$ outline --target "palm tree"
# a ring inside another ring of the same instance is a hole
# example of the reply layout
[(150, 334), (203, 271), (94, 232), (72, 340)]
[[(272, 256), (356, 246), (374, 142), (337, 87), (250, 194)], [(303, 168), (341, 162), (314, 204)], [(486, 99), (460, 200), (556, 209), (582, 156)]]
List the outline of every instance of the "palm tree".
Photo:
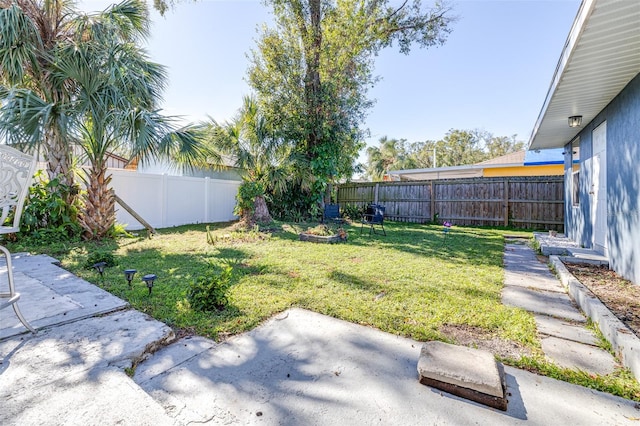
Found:
[(2, 104), (0, 111), (0, 133), (10, 143), (28, 146), (32, 150), (40, 147), (47, 162), (47, 171), (50, 179), (58, 178), (61, 183), (72, 186), (74, 182), (72, 162), (73, 119), (76, 112), (77, 82), (71, 78), (62, 78), (57, 65), (68, 54), (74, 51), (68, 47), (96, 36), (85, 31), (89, 22), (95, 31), (99, 31), (103, 22), (109, 22), (108, 28), (115, 29), (123, 39), (132, 40), (147, 33), (146, 5), (141, 0), (126, 0), (101, 13), (88, 15), (82, 14), (74, 9), (75, 2), (71, 0), (0, 0), (0, 100)]
[(243, 104), (235, 118), (231, 122), (221, 125), (212, 120), (209, 131), (211, 141), (218, 151), (226, 154), (234, 160), (235, 165), (244, 171), (243, 182), (239, 190), (237, 212), (243, 221), (249, 224), (257, 222), (270, 222), (271, 218), (265, 199), (267, 193), (278, 195), (286, 192), (288, 185), (292, 183), (292, 177), (291, 168), (294, 156), (290, 145), (284, 143), (275, 133), (260, 110), (257, 103), (253, 97), (245, 96), (243, 100)]
[[(187, 166), (203, 163), (208, 153), (197, 139), (196, 129), (176, 129), (171, 119), (158, 114), (157, 104), (166, 81), (166, 73), (163, 67), (150, 61), (137, 43), (148, 35), (149, 20), (145, 1), (127, 0), (98, 15), (74, 15), (75, 19), (65, 18), (65, 37), (55, 42), (54, 46), (43, 53), (46, 58), (42, 85), (60, 94), (59, 102), (39, 95), (51, 92), (36, 90), (29, 83), (22, 87), (5, 88), (2, 94), (6, 102), (0, 117), (0, 127), (11, 140), (35, 145), (43, 136), (48, 155), (50, 176), (57, 171), (51, 169), (51, 158), (55, 156), (53, 146), (59, 147), (64, 156), (71, 157), (71, 144), (79, 146), (90, 165), (83, 178), (86, 184), (83, 209), (79, 219), (84, 230), (83, 237), (90, 239), (99, 239), (105, 236), (115, 223), (114, 195), (109, 188), (110, 177), (107, 173), (106, 154), (114, 150), (135, 157), (170, 157)], [(42, 10), (48, 10), (49, 4), (70, 6), (64, 1), (44, 1)], [(27, 9), (21, 14), (16, 6), (11, 6), (11, 13), (28, 20)], [(68, 180), (73, 178), (69, 169), (65, 174), (60, 171)], [(22, 0), (23, 5), (34, 5), (33, 1)], [(34, 78), (23, 78), (30, 83)], [(47, 139), (48, 134), (57, 136)]]
[(122, 22), (108, 17), (98, 22), (87, 20), (79, 23), (75, 33), (83, 36), (65, 48), (70, 50), (64, 53), (56, 65), (53, 79), (70, 80), (75, 83), (74, 111), (78, 114), (77, 127), (78, 143), (90, 165), (85, 175), (86, 191), (80, 222), (86, 239), (100, 239), (108, 233), (115, 221), (114, 204), (114, 195), (109, 186), (111, 178), (107, 173), (107, 154), (114, 151), (125, 152), (132, 158), (170, 158), (179, 165), (190, 167), (204, 164), (211, 155), (198, 138), (200, 134), (197, 128), (176, 128), (172, 119), (159, 114), (156, 105), (166, 81), (166, 74), (163, 67), (150, 61), (136, 42), (147, 34), (148, 23), (146, 5), (142, 3), (131, 3), (138, 8), (128, 10), (131, 26), (126, 26), (127, 31), (122, 33)]
[(73, 176), (71, 169), (71, 151), (68, 147), (67, 136), (66, 104), (70, 101), (74, 88), (70, 85), (57, 86), (52, 81), (51, 69), (59, 45), (73, 35), (70, 23), (74, 16), (71, 8), (74, 2), (62, 0), (0, 0), (0, 99), (4, 100), (0, 122), (0, 130), (10, 142), (36, 145), (42, 142), (45, 157), (48, 162), (48, 174), (50, 179), (58, 178), (63, 184), (73, 184)]
[(389, 139), (386, 135), (379, 139), (379, 147), (367, 147), (367, 163), (366, 170), (368, 175), (373, 181), (382, 180), (386, 173), (391, 169), (402, 169), (415, 167), (415, 161), (408, 151), (406, 144), (406, 140)]

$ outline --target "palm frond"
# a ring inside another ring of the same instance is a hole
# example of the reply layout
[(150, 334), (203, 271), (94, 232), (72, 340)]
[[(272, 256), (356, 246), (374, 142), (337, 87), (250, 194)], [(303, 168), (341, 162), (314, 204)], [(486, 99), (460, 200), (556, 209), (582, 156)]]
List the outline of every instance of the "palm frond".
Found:
[(191, 169), (205, 166), (208, 159), (220, 159), (218, 153), (207, 147), (203, 140), (202, 129), (198, 126), (179, 127), (175, 125), (176, 118), (163, 116), (156, 111), (136, 110), (128, 114), (125, 118), (129, 123), (122, 126), (123, 132), (122, 137), (127, 140), (131, 147), (132, 156), (155, 159), (169, 159), (183, 169)]
[(2, 94), (3, 104), (0, 108), (0, 134), (6, 139), (8, 143), (28, 146), (33, 147), (39, 145), (43, 138), (44, 127), (52, 121), (54, 105), (46, 102), (39, 97), (32, 91), (28, 89), (20, 89), (16, 88), (8, 89), (5, 87), (0, 92)]
[(0, 79), (12, 85), (21, 83), (29, 72), (39, 72), (38, 54), (42, 49), (42, 42), (36, 27), (31, 19), (23, 13), (22, 9), (14, 3), (9, 7), (0, 9)]

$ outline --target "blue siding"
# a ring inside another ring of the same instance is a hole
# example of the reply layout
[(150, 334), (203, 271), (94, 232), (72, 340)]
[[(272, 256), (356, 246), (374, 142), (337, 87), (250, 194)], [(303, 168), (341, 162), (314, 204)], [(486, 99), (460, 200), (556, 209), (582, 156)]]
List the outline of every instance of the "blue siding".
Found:
[[(611, 268), (626, 278), (640, 285), (640, 75), (637, 75), (623, 90), (601, 113), (580, 132), (580, 204), (578, 208), (572, 207), (570, 192), (566, 201), (566, 227), (568, 235), (585, 247), (590, 247), (592, 242), (592, 221), (590, 209), (590, 183), (592, 170), (587, 169), (585, 161), (592, 156), (592, 130), (606, 120), (607, 124), (607, 218), (608, 233), (607, 238)], [(569, 180), (571, 171), (570, 144), (565, 151), (565, 170)]]

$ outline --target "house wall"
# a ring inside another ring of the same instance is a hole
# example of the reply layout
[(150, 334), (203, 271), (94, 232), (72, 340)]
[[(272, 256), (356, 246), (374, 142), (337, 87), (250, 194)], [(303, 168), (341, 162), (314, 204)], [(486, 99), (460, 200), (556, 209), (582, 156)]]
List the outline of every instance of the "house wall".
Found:
[(219, 170), (211, 169), (189, 169), (183, 170), (176, 165), (167, 160), (155, 160), (149, 159), (145, 161), (138, 163), (137, 171), (141, 173), (152, 174), (156, 174), (160, 175), (165, 174), (173, 176), (183, 176), (224, 180), (241, 181), (242, 179), (242, 174), (240, 170), (234, 167)]
[[(610, 267), (621, 275), (637, 284), (640, 284), (640, 75), (637, 75), (606, 108), (584, 127), (580, 134), (580, 206), (572, 206), (571, 196), (566, 198), (566, 228), (570, 237), (586, 247), (591, 247), (593, 234), (590, 204), (591, 180), (592, 173), (586, 161), (592, 154), (592, 131), (605, 120), (607, 124), (607, 241), (609, 249)], [(569, 143), (565, 148), (565, 177), (571, 180), (571, 147)]]
[(488, 168), (483, 170), (483, 177), (498, 177), (521, 176), (548, 176), (553, 175), (562, 176), (564, 172), (563, 164), (557, 164), (555, 165), (542, 165), (528, 166), (508, 167)]
[(592, 248), (593, 232), (593, 221), (591, 215), (590, 183), (592, 178), (591, 164), (586, 161), (592, 156), (592, 129), (598, 126), (591, 124), (596, 123), (600, 124), (602, 120), (597, 118), (587, 126), (579, 135), (580, 141), (580, 150), (579, 167), (580, 171), (579, 180), (579, 204), (573, 204), (572, 147), (571, 142), (565, 146), (565, 228), (569, 237), (578, 243), (583, 247)]

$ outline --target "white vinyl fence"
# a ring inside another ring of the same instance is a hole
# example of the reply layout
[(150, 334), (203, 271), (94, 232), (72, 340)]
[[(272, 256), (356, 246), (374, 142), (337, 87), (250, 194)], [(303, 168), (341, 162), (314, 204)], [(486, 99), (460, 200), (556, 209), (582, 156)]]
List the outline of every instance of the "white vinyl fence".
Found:
[[(233, 213), (236, 202), (235, 198), (241, 182), (237, 181), (152, 174), (139, 173), (120, 169), (109, 169), (112, 179), (111, 186), (119, 197), (154, 228), (163, 228), (188, 224), (219, 222), (224, 222), (236, 219)], [(120, 206), (116, 204), (116, 222), (126, 225), (126, 230), (136, 230), (145, 228), (138, 221)]]

